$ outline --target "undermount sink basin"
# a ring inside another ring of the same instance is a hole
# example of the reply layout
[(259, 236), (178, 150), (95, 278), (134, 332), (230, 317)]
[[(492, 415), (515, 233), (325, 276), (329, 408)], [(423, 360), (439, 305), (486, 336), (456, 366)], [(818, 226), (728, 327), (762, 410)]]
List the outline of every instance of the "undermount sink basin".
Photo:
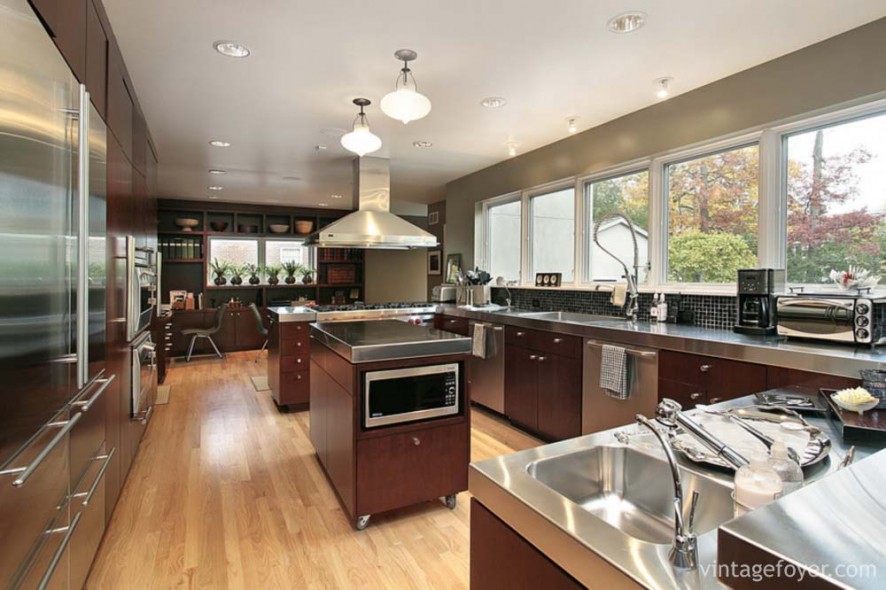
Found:
[[(529, 475), (549, 488), (630, 537), (653, 544), (671, 544), (674, 536), (674, 493), (671, 473), (667, 461), (625, 446), (600, 446), (536, 461), (526, 466)], [(695, 520), (695, 532), (699, 536), (716, 529), (723, 523), (733, 518), (733, 506), (730, 487), (681, 468), (686, 515), (693, 491), (700, 492)]]
[(548, 311), (546, 312), (527, 312), (519, 313), (520, 317), (532, 319), (581, 323), (588, 323), (598, 321), (602, 317), (588, 314), (560, 311)]

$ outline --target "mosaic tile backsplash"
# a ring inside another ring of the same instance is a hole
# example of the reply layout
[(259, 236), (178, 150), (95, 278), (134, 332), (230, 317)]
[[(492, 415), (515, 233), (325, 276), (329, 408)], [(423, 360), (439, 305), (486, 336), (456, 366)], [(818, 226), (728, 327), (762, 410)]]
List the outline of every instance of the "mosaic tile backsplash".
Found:
[[(623, 317), (623, 309), (610, 304), (610, 292), (575, 291), (565, 290), (542, 290), (511, 288), (512, 305), (521, 308), (549, 311), (566, 311), (618, 317)], [(694, 316), (692, 324), (703, 327), (725, 329), (731, 329), (736, 321), (736, 298), (732, 296), (687, 295), (667, 294), (666, 298), (671, 314), (678, 304), (680, 309), (691, 310)], [(653, 298), (652, 293), (641, 293), (639, 299), (639, 320), (650, 320), (649, 312)], [(504, 304), (507, 293), (505, 289), (492, 287), (492, 302)]]

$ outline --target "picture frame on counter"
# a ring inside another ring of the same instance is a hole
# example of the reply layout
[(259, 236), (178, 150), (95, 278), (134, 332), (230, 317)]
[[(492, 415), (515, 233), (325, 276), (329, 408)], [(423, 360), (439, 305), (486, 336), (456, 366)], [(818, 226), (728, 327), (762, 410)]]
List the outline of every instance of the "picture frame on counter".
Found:
[(452, 253), (447, 255), (446, 260), (446, 276), (445, 283), (455, 284), (458, 273), (461, 267), (461, 253)]
[(441, 258), (442, 254), (440, 250), (433, 250), (428, 252), (428, 275), (442, 275)]

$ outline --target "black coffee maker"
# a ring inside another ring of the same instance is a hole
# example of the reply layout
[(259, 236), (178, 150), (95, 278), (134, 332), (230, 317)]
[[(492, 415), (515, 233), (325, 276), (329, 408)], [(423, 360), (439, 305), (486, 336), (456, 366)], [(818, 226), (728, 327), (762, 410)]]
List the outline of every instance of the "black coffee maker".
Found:
[(772, 335), (776, 333), (775, 296), (783, 292), (785, 284), (785, 269), (740, 269), (738, 273), (737, 305), (738, 309), (737, 322), (733, 330), (738, 333), (757, 335)]

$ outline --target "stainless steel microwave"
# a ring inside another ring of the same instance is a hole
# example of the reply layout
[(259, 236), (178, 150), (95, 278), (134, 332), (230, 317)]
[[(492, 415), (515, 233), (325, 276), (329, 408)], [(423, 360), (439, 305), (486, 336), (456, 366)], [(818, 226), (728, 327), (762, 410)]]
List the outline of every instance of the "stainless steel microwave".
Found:
[(363, 406), (364, 410), (363, 425), (367, 429), (376, 427), (436, 418), (458, 414), (460, 407), (459, 363), (443, 364), (374, 371), (367, 371), (364, 375)]
[(797, 338), (838, 342), (849, 344), (875, 346), (886, 344), (886, 298), (841, 296), (801, 295), (778, 296), (776, 307), (777, 312), (778, 334), (792, 338)]

